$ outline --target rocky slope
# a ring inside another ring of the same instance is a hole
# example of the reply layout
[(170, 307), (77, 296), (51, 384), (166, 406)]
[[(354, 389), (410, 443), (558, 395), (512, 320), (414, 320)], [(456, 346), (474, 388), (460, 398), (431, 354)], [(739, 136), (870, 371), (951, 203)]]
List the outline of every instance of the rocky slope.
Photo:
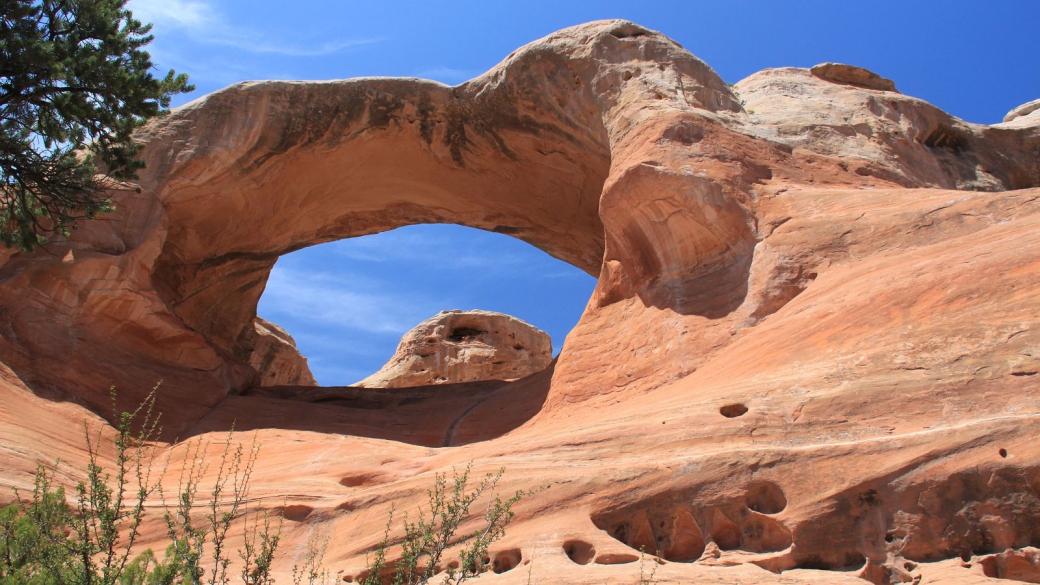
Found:
[(391, 359), (377, 372), (354, 385), (359, 387), (378, 388), (400, 388), (453, 383), (495, 380), (514, 380), (538, 373), (547, 368), (552, 360), (551, 340), (547, 334), (525, 322), (505, 314), (478, 310), (464, 311), (444, 311), (424, 321), (405, 334)]
[[(59, 474), (73, 481), (82, 461), (81, 420), (97, 426), (113, 382), (127, 407), (159, 381), (171, 474), (188, 450), (186, 439), (214, 440), (230, 428), (251, 430), (264, 447), (253, 478), (253, 506), (284, 513), (285, 571), (313, 533), (330, 533), (329, 567), (351, 580), (361, 571), (391, 509), (414, 510), (435, 474), (473, 462), (476, 474), (506, 467), (503, 490), (550, 486), (522, 502), (506, 538), (492, 551), (502, 567), (527, 566), (482, 579), (496, 582), (611, 583), (634, 583), (639, 576), (638, 548), (660, 551), (659, 582), (887, 583), (919, 579), (982, 584), (994, 578), (1036, 579), (1040, 526), (1040, 318), (1040, 111), (1025, 105), (994, 126), (967, 124), (853, 66), (766, 70), (729, 87), (705, 64), (661, 34), (623, 21), (603, 21), (566, 29), (525, 46), (485, 74), (455, 88), (415, 79), (245, 83), (206, 96), (145, 127), (141, 194), (117, 194), (119, 211), (36, 254), (4, 253), (0, 267), (0, 444), (0, 483), (25, 488), (37, 461), (61, 460)], [(592, 298), (553, 368), (514, 382), (398, 390), (342, 388), (258, 388), (256, 305), (277, 256), (305, 246), (421, 222), (450, 222), (511, 234), (600, 278)]]

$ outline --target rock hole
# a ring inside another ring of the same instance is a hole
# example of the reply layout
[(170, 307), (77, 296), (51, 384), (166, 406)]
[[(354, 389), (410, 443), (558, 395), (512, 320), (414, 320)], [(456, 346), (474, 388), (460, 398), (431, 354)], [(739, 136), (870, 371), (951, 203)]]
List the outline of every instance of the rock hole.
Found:
[(283, 507), (282, 516), (287, 520), (295, 522), (300, 522), (307, 518), (313, 511), (312, 507), (304, 505), (291, 505)]
[(664, 139), (680, 143), (689, 146), (699, 142), (704, 139), (704, 131), (702, 127), (690, 123), (682, 122), (666, 129), (661, 135)]
[(640, 37), (649, 35), (649, 31), (632, 23), (626, 23), (610, 31), (610, 34), (616, 38), (620, 39)]
[(595, 559), (595, 564), (606, 565), (626, 564), (636, 562), (639, 558), (637, 555), (625, 553), (608, 553), (599, 555)]
[(881, 502), (877, 490), (873, 489), (869, 489), (856, 496), (860, 504), (868, 506), (873, 506)]
[(1001, 458), (1006, 458), (1008, 454), (1006, 449), (1002, 448), (998, 452)]
[(784, 493), (780, 487), (772, 482), (764, 481), (759, 481), (751, 484), (748, 490), (745, 498), (747, 507), (752, 510), (764, 514), (776, 514), (784, 510), (788, 504)]
[(521, 551), (518, 549), (509, 549), (495, 553), (492, 563), (492, 569), (497, 575), (511, 570), (519, 565), (522, 559)]
[(671, 535), (671, 544), (662, 556), (669, 561), (682, 562), (694, 562), (703, 554), (705, 547), (703, 535), (691, 514), (683, 510), (676, 514)]
[(595, 547), (590, 543), (579, 540), (568, 540), (563, 545), (564, 551), (571, 561), (580, 565), (588, 565), (595, 557)]
[(655, 539), (652, 527), (649, 521), (644, 516), (638, 524), (638, 528), (631, 542), (628, 543), (632, 548), (650, 553), (658, 550), (658, 545)]
[(764, 515), (753, 514), (744, 524), (741, 549), (750, 552), (777, 552), (785, 550), (791, 546), (793, 539), (791, 531), (782, 524), (774, 519)]
[(720, 408), (720, 412), (724, 417), (731, 418), (742, 416), (748, 412), (748, 407), (742, 403), (732, 403), (724, 406)]
[(886, 543), (890, 543), (894, 542), (895, 538), (895, 535), (890, 532), (885, 535), (884, 539)]
[(378, 478), (377, 475), (370, 473), (349, 475), (342, 478), (339, 482), (342, 486), (351, 488), (367, 486), (378, 482)]
[(927, 147), (945, 149), (951, 151), (959, 151), (966, 147), (968, 143), (967, 137), (959, 130), (945, 124), (941, 124), (925, 136), (920, 142)]
[(740, 548), (742, 540), (742, 532), (737, 524), (736, 524), (719, 511), (716, 511), (711, 536), (712, 541), (716, 543), (721, 550), (735, 550)]
[(460, 328), (455, 328), (447, 338), (450, 341), (458, 343), (459, 342), (470, 341), (483, 334), (488, 332), (478, 329), (472, 328), (458, 327)]

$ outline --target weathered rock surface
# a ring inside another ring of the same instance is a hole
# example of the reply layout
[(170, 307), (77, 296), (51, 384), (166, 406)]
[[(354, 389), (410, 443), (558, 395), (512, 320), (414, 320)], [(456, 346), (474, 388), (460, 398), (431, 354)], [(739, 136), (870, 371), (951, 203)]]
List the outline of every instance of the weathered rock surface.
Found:
[(1003, 122), (1010, 122), (1018, 118), (1021, 118), (1033, 115), (1040, 110), (1040, 98), (1021, 105), (1013, 109), (1004, 117)]
[(297, 386), (316, 386), (317, 384), (308, 366), (307, 361), (297, 350), (295, 340), (281, 327), (257, 316), (254, 324), (257, 338), (249, 360), (249, 365), (261, 374), (257, 385), (264, 386), (292, 385)]
[(872, 90), (893, 92), (897, 91), (893, 81), (866, 69), (860, 67), (836, 63), (823, 63), (810, 68), (810, 73), (815, 76), (834, 83), (850, 85)]
[[(823, 80), (804, 69), (768, 69), (738, 83), (739, 100), (712, 70), (666, 37), (625, 21), (604, 21), (566, 29), (519, 49), (494, 69), (458, 87), (411, 79), (246, 83), (204, 97), (147, 126), (140, 196), (118, 195), (119, 211), (36, 254), (6, 254), (0, 267), (0, 467), (3, 486), (27, 488), (37, 462), (60, 460), (60, 477), (75, 480), (81, 462), (80, 421), (99, 424), (112, 382), (130, 407), (161, 378), (160, 403), (169, 436), (161, 457), (175, 474), (191, 437), (218, 437), (230, 427), (253, 430), (264, 448), (252, 479), (251, 506), (287, 515), (282, 546), (297, 551), (316, 530), (330, 532), (329, 568), (355, 578), (380, 538), (389, 509), (415, 510), (436, 473), (474, 462), (474, 474), (507, 468), (503, 491), (550, 486), (521, 503), (507, 537), (490, 552), (503, 568), (531, 561), (490, 581), (574, 583), (634, 582), (639, 574), (638, 548), (661, 551), (658, 583), (984, 581), (1033, 571), (1040, 532), (1040, 135), (1036, 112), (988, 127), (963, 122), (914, 97)], [(485, 382), (417, 389), (255, 387), (256, 305), (277, 256), (300, 247), (421, 222), (451, 222), (511, 234), (600, 277), (595, 292), (552, 369), (511, 383)], [(144, 536), (159, 548), (164, 535), (158, 530)]]
[(404, 335), (394, 355), (379, 371), (353, 385), (358, 387), (377, 388), (399, 388), (454, 383), (496, 380), (515, 380), (540, 372), (549, 366), (552, 360), (551, 340), (547, 334), (525, 322), (508, 315), (489, 311), (473, 310), (467, 311), (444, 311), (422, 322)]

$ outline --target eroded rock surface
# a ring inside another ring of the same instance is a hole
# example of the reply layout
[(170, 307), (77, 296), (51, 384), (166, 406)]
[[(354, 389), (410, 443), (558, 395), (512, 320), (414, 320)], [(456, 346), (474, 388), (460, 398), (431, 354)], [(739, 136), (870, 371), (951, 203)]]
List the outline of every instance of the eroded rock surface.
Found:
[[(168, 436), (161, 457), (175, 474), (192, 438), (224, 437), (228, 428), (250, 429), (262, 446), (249, 506), (284, 515), (283, 547), (297, 551), (316, 529), (333, 535), (326, 560), (335, 574), (354, 579), (381, 538), (388, 511), (418, 508), (436, 474), (474, 462), (475, 475), (506, 467), (502, 491), (550, 486), (523, 501), (506, 538), (491, 551), (505, 584), (533, 582), (578, 583), (636, 582), (641, 546), (665, 558), (655, 574), (659, 583), (984, 581), (1034, 573), (1040, 528), (1040, 119), (1035, 111), (989, 127), (964, 122), (912, 96), (823, 79), (797, 67), (761, 71), (736, 84), (739, 97), (707, 66), (665, 36), (625, 21), (603, 21), (566, 29), (518, 49), (494, 69), (457, 87), (413, 79), (241, 83), (186, 105), (141, 130), (146, 162), (139, 195), (116, 194), (119, 211), (34, 254), (4, 253), (0, 267), (0, 431), (2, 486), (29, 489), (36, 463), (56, 461), (63, 481), (82, 477), (81, 420), (101, 426), (111, 383), (129, 408), (162, 378), (159, 400)], [(254, 322), (257, 302), (277, 256), (303, 246), (426, 222), (451, 222), (513, 235), (600, 278), (595, 291), (553, 368), (512, 383), (488, 382), (400, 390), (253, 386), (268, 373), (249, 364), (260, 339)], [(141, 537), (160, 551), (166, 534), (156, 530)]]
[(824, 80), (835, 83), (851, 85), (867, 89), (896, 92), (895, 82), (863, 68), (839, 63), (822, 63), (809, 69), (811, 74)]
[(255, 323), (257, 339), (249, 359), (249, 365), (259, 373), (258, 385), (267, 386), (291, 385), (296, 386), (316, 386), (317, 384), (308, 366), (307, 361), (297, 350), (295, 340), (281, 327), (257, 316)]
[(548, 334), (515, 317), (490, 311), (468, 310), (443, 311), (418, 325), (404, 335), (394, 355), (379, 371), (354, 385), (359, 387), (380, 388), (398, 388), (453, 383), (494, 380), (516, 380), (544, 370), (552, 362), (552, 345)]

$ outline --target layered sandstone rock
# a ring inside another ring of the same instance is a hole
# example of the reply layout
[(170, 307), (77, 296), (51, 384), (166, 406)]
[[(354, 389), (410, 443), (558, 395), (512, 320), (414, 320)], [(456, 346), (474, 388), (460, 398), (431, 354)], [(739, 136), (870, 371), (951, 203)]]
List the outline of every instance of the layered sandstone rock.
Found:
[(354, 385), (358, 387), (379, 388), (399, 388), (454, 383), (494, 380), (516, 380), (544, 370), (552, 361), (551, 340), (547, 334), (525, 322), (505, 314), (478, 310), (446, 310), (422, 322), (403, 336), (394, 355), (380, 370)]
[[(168, 440), (161, 456), (173, 474), (190, 447), (174, 439), (220, 437), (230, 428), (249, 429), (264, 447), (252, 480), (251, 506), (284, 515), (283, 543), (296, 551), (318, 530), (334, 535), (326, 561), (345, 579), (359, 576), (391, 510), (415, 510), (436, 474), (473, 463), (477, 475), (506, 467), (503, 491), (549, 486), (523, 501), (507, 537), (490, 552), (509, 571), (488, 581), (575, 583), (636, 582), (641, 547), (664, 559), (654, 576), (660, 583), (983, 581), (1032, 572), (1040, 539), (1040, 377), (1040, 120), (1034, 110), (993, 126), (970, 125), (918, 99), (876, 86), (792, 68), (761, 71), (729, 88), (708, 66), (659, 33), (619, 20), (568, 28), (519, 49), (494, 69), (455, 88), (415, 79), (245, 83), (202, 98), (146, 126), (141, 195), (117, 194), (118, 212), (35, 254), (6, 254), (0, 267), (0, 443), (0, 483), (25, 489), (37, 462), (61, 458), (63, 478), (75, 480), (79, 421), (100, 424), (112, 382), (130, 406), (159, 379)], [(599, 277), (595, 292), (552, 369), (519, 380), (406, 389), (252, 387), (259, 373), (248, 363), (258, 344), (255, 307), (277, 256), (300, 247), (425, 222), (450, 222), (511, 234)], [(155, 530), (143, 538), (162, 549), (164, 533)]]
[(298, 351), (294, 339), (282, 328), (258, 316), (254, 323), (257, 339), (249, 359), (249, 365), (261, 374), (257, 385), (268, 386), (291, 385), (296, 386), (316, 386), (317, 384), (308, 366), (307, 361)]

